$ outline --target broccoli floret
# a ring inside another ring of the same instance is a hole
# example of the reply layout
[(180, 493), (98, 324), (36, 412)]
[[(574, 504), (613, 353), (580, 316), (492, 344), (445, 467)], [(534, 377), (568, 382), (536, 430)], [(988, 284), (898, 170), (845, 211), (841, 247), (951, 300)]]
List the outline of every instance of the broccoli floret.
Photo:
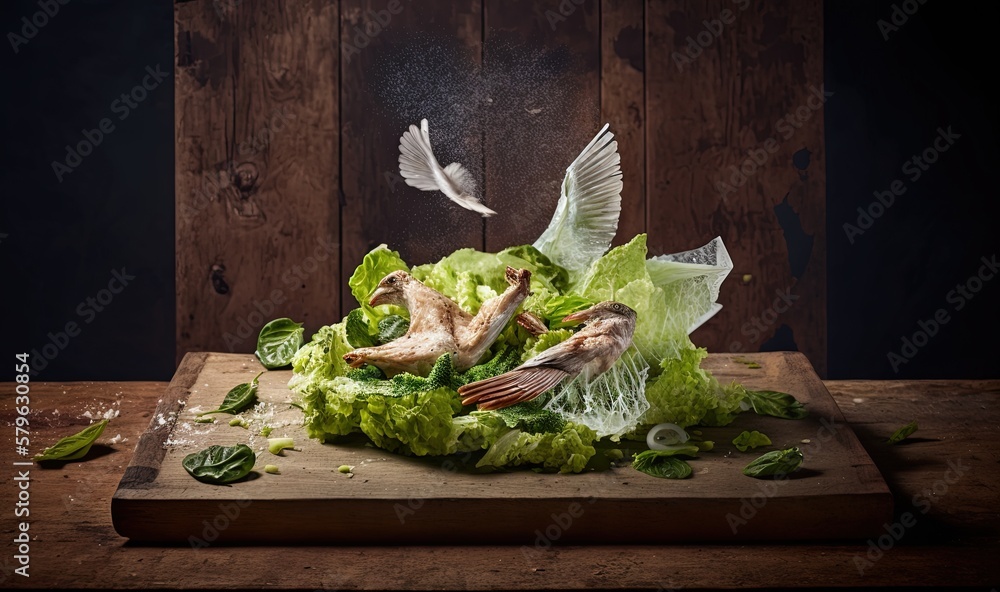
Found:
[(521, 352), (516, 348), (508, 347), (499, 353), (486, 363), (474, 366), (466, 371), (455, 375), (451, 386), (456, 389), (463, 385), (500, 375), (517, 367), (520, 363)]
[(542, 408), (541, 404), (535, 401), (522, 403), (495, 411), (510, 428), (519, 428), (525, 432), (533, 434), (552, 432), (560, 432), (566, 427), (566, 421), (561, 415)]
[(346, 373), (347, 378), (358, 381), (363, 382), (378, 380), (384, 380), (386, 377), (382, 370), (375, 366), (369, 365), (363, 366), (365, 367), (350, 370)]

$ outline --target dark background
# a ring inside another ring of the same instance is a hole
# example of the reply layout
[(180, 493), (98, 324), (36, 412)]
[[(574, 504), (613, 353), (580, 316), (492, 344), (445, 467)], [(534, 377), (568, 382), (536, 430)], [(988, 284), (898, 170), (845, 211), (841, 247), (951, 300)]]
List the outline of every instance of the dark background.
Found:
[[(825, 3), (826, 88), (837, 96), (826, 104), (829, 378), (997, 378), (991, 358), (1000, 323), (995, 307), (1000, 281), (988, 282), (959, 312), (947, 299), (948, 292), (978, 272), (981, 257), (997, 253), (995, 163), (998, 158), (996, 101), (989, 94), (994, 68), (977, 66), (992, 57), (993, 24), (972, 8), (929, 2), (885, 40), (876, 23), (892, 14), (892, 2), (841, 1)], [(66, 344), (36, 380), (168, 380), (175, 370), (174, 323), (173, 82), (170, 76), (121, 121), (110, 105), (121, 93), (128, 92), (146, 67), (173, 70), (173, 1), (118, 2), (74, 0), (14, 54), (8, 41), (3, 49), (4, 155), (0, 252), (4, 270), (5, 350), (14, 353), (40, 348), (53, 341)], [(60, 183), (50, 165), (106, 116), (114, 120), (115, 130)], [(902, 179), (908, 190), (851, 245), (842, 224), (857, 223), (857, 207), (866, 206), (895, 179)], [(894, 372), (886, 356), (943, 307), (951, 318), (914, 358)], [(938, 129), (950, 126), (962, 137), (915, 182), (900, 171), (905, 161), (932, 145)], [(88, 297), (96, 297), (121, 268), (136, 278), (97, 315), (86, 314)], [(1, 22), (5, 34), (21, 29), (21, 18), (38, 10), (36, 1), (3, 2)], [(59, 335), (70, 321), (80, 325), (80, 335), (64, 341)]]

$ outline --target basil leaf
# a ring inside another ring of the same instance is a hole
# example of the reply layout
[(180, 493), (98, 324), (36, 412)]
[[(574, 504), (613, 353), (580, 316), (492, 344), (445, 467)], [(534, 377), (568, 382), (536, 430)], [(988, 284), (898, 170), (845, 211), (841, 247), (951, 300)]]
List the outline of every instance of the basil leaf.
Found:
[(804, 459), (803, 454), (797, 446), (784, 450), (778, 450), (766, 453), (748, 464), (743, 470), (744, 475), (757, 478), (779, 475), (785, 475), (799, 469)]
[(256, 461), (256, 455), (250, 447), (244, 444), (240, 444), (230, 447), (213, 445), (202, 451), (190, 454), (183, 459), (182, 464), (186, 471), (196, 479), (203, 482), (214, 484), (223, 484), (232, 482), (242, 478), (249, 474)]
[(294, 355), (303, 344), (303, 337), (304, 333), (303, 324), (297, 323), (288, 318), (281, 318), (270, 321), (262, 328), (258, 337), (256, 355), (263, 365), (269, 369), (279, 368), (290, 364)]
[(76, 434), (62, 438), (52, 446), (45, 449), (33, 458), (37, 461), (56, 460), (76, 460), (82, 458), (89, 452), (90, 448), (106, 427), (109, 420), (105, 419), (89, 426)]
[(759, 446), (769, 445), (772, 443), (767, 435), (755, 430), (751, 432), (744, 431), (735, 438), (732, 442), (739, 451), (744, 452), (750, 449), (754, 449)]
[(895, 444), (903, 440), (918, 430), (916, 421), (913, 421), (895, 431), (887, 441), (890, 444)]
[(772, 391), (756, 391), (746, 390), (746, 396), (757, 414), (766, 415), (787, 419), (801, 419), (807, 416), (808, 412), (801, 403), (796, 400), (793, 396), (787, 393)]
[(257, 375), (250, 383), (239, 384), (228, 392), (219, 408), (214, 410), (203, 412), (197, 415), (201, 416), (218, 413), (237, 414), (249, 407), (256, 401), (257, 390), (259, 385), (258, 378), (263, 372)]
[(350, 345), (355, 348), (370, 347), (376, 345), (375, 337), (370, 333), (370, 329), (367, 317), (362, 309), (356, 308), (351, 311), (346, 318), (345, 323), (345, 331), (347, 340)]
[(682, 454), (689, 456), (694, 456), (698, 450), (696, 446), (681, 445), (665, 450), (649, 450), (636, 454), (633, 460), (633, 468), (652, 476), (660, 478), (677, 479), (684, 479), (691, 475), (692, 469), (688, 463), (673, 455)]
[(378, 326), (378, 340), (380, 344), (387, 343), (405, 335), (409, 328), (409, 321), (398, 315), (388, 315), (379, 321)]

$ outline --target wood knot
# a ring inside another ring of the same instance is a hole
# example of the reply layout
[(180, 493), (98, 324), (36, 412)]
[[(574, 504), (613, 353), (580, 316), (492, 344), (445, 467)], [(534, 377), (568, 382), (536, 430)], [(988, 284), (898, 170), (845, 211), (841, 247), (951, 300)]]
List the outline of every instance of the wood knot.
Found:
[(230, 289), (224, 277), (225, 269), (224, 265), (218, 264), (213, 264), (210, 273), (210, 281), (215, 292), (222, 295), (228, 294)]
[(232, 182), (244, 197), (249, 194), (256, 184), (259, 177), (259, 170), (255, 164), (248, 162), (243, 162), (235, 167), (232, 173)]

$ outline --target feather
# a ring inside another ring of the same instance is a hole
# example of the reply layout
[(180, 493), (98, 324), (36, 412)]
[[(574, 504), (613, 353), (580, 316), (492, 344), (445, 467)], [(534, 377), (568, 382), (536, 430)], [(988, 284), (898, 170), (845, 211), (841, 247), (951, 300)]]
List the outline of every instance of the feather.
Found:
[(495, 377), (460, 387), (458, 392), (462, 397), (462, 405), (478, 404), (480, 410), (497, 409), (533, 399), (559, 384), (569, 374), (556, 368), (544, 367), (533, 367), (531, 368), (519, 368)]

